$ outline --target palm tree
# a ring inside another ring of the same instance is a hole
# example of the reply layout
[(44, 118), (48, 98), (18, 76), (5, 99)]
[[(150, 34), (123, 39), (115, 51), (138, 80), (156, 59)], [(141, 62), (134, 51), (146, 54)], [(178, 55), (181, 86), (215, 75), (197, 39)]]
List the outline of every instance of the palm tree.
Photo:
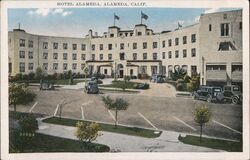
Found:
[(111, 97), (110, 99), (110, 96), (105, 96), (107, 97), (102, 97), (102, 101), (104, 102), (106, 108), (112, 110), (116, 111), (115, 112), (115, 128), (117, 128), (117, 127), (118, 111), (125, 110), (128, 108), (129, 103), (123, 99), (121, 98), (116, 98), (114, 101)]

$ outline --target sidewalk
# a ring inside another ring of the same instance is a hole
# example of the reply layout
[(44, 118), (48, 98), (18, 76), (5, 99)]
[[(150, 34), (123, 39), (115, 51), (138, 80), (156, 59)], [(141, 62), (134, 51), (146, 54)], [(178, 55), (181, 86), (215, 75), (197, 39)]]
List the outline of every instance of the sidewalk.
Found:
[[(95, 142), (97, 143), (104, 144), (109, 146), (111, 152), (218, 152), (222, 151), (203, 147), (188, 145), (178, 141), (179, 133), (175, 132), (165, 131), (164, 130), (160, 137), (156, 138), (148, 138), (126, 135), (109, 132), (100, 131), (99, 133), (100, 135)], [(74, 134), (77, 128), (68, 126), (56, 125), (52, 124), (44, 123), (39, 120), (39, 128), (38, 133), (40, 133), (66, 138), (78, 140)]]

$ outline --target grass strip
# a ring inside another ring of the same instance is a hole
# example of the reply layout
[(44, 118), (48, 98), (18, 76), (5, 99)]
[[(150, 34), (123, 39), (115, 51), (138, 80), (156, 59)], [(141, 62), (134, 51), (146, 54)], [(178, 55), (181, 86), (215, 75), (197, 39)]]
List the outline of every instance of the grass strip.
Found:
[(16, 130), (11, 129), (13, 130), (10, 130), (10, 142), (9, 149), (10, 153), (21, 153), (42, 152), (109, 152), (110, 148), (108, 146), (100, 144), (94, 143), (84, 143), (77, 140), (74, 140), (63, 138), (47, 135), (38, 133), (33, 137), (23, 137), (19, 136), (19, 132)]
[(133, 82), (127, 81), (129, 82), (124, 83), (124, 81), (113, 81), (112, 84), (104, 85), (100, 85), (100, 87), (115, 88), (123, 88), (125, 84), (125, 88), (128, 89), (137, 89), (136, 86), (140, 84), (143, 84), (138, 82)]
[[(115, 126), (110, 124), (99, 123), (101, 132), (102, 131), (105, 131), (110, 132), (123, 134), (137, 136), (149, 138), (155, 138), (160, 136), (162, 132), (160, 130), (159, 134), (155, 134), (154, 132), (155, 130), (146, 129), (142, 128), (134, 127), (130, 127), (122, 126), (118, 125), (116, 129)], [(90, 121), (77, 120), (73, 119), (63, 118), (60, 119), (59, 117), (53, 117), (45, 119), (44, 118), (43, 122), (48, 123), (63, 125), (70, 126), (76, 126), (76, 124), (78, 121), (82, 121), (85, 122), (90, 123)]]
[(196, 136), (188, 135), (185, 137), (183, 137), (179, 136), (179, 140), (184, 143), (187, 144), (193, 145), (206, 147), (210, 148), (223, 150), (231, 152), (242, 152), (242, 142), (226, 141), (228, 140), (215, 139), (203, 137), (202, 140), (202, 142), (200, 142), (200, 137)]

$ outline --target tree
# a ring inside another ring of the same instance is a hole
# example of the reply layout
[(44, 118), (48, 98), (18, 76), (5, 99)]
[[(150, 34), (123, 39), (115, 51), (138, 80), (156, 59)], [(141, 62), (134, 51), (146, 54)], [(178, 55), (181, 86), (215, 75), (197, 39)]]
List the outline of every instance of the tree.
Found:
[(103, 101), (107, 109), (114, 110), (115, 112), (115, 128), (117, 128), (117, 127), (118, 111), (125, 110), (128, 108), (129, 103), (123, 99), (121, 98), (117, 98), (114, 100), (109, 97), (111, 96), (106, 96), (108, 97), (102, 97), (102, 101)]
[(37, 67), (35, 74), (35, 78), (39, 80), (40, 79), (43, 77), (43, 71), (41, 67)]
[(187, 73), (185, 69), (179, 67), (175, 67), (174, 71), (175, 69), (174, 73), (171, 73), (171, 76), (174, 81), (175, 81), (179, 79), (184, 79), (184, 77)]
[(35, 132), (38, 128), (38, 123), (34, 116), (32, 115), (28, 115), (23, 117), (19, 120), (19, 124), (22, 132), (25, 133), (33, 133), (31, 134), (35, 133)]
[(201, 105), (197, 105), (194, 110), (193, 115), (194, 113), (194, 118), (195, 122), (199, 124), (200, 128), (200, 143), (202, 140), (202, 133), (203, 125), (209, 121), (211, 116), (210, 112), (206, 104), (199, 104)]
[(14, 106), (14, 111), (16, 111), (16, 106), (19, 105), (26, 105), (34, 101), (36, 97), (36, 94), (35, 94), (31, 91), (25, 86), (20, 84), (11, 83), (9, 87), (9, 104)]
[(82, 122), (78, 121), (76, 125), (77, 129), (75, 134), (76, 136), (80, 141), (85, 143), (88, 142), (88, 143), (95, 140), (98, 136), (98, 132), (100, 129), (99, 124), (98, 124), (94, 122), (90, 123), (86, 122)]

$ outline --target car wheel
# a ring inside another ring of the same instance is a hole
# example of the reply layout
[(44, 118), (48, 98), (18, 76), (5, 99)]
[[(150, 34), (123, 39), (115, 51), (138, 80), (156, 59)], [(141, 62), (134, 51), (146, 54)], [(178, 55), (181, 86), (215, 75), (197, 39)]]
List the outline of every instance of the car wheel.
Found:
[(238, 97), (234, 96), (233, 98), (232, 96), (232, 103), (234, 104), (238, 104), (238, 100), (239, 102)]
[(211, 103), (212, 102), (212, 98), (213, 97), (209, 96), (208, 95), (207, 102)]

